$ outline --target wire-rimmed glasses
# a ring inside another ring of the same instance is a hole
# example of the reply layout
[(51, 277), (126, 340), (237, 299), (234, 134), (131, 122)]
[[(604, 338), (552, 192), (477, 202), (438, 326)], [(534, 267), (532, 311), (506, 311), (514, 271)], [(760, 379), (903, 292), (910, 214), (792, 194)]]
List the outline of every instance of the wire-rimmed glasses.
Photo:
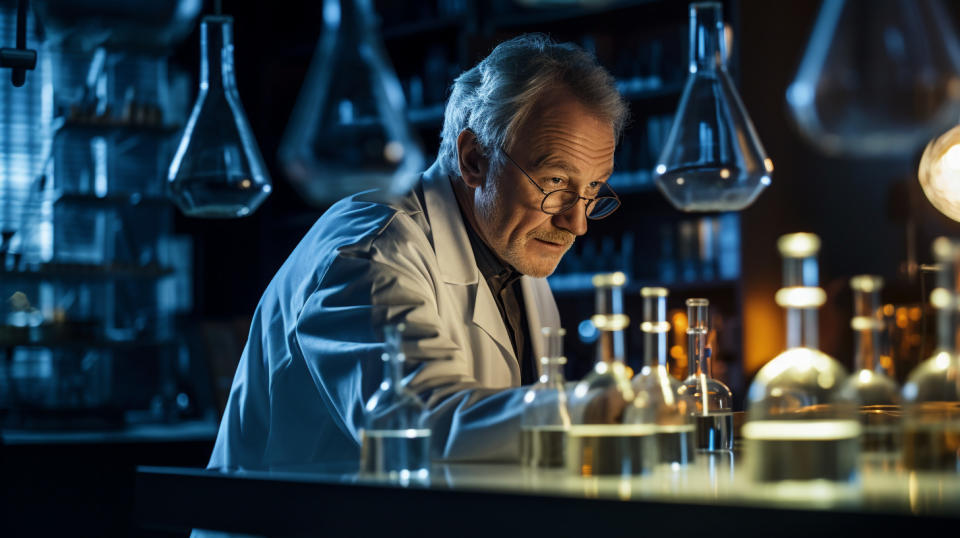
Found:
[(593, 220), (603, 219), (613, 213), (620, 205), (620, 201), (614, 190), (605, 182), (601, 188), (609, 190), (610, 195), (605, 194), (594, 198), (583, 197), (576, 191), (568, 189), (560, 189), (552, 191), (546, 191), (504, 150), (500, 149), (503, 153), (544, 196), (540, 207), (543, 212), (552, 215), (562, 214), (572, 208), (581, 200), (586, 200), (585, 213), (587, 218)]

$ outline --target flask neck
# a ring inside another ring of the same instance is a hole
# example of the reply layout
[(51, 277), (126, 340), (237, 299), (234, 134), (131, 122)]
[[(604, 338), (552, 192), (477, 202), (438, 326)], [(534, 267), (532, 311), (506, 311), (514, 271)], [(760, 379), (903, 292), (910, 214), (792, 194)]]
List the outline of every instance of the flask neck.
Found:
[(701, 376), (711, 377), (711, 374), (708, 353), (706, 349), (707, 331), (699, 329), (688, 329), (687, 333), (688, 355), (688, 372), (690, 376)]
[(787, 348), (806, 347), (814, 350), (819, 348), (818, 329), (818, 308), (786, 308), (786, 314), (787, 336)]
[(236, 88), (234, 69), (233, 46), (233, 17), (220, 15), (205, 16), (201, 26), (201, 54), (200, 87), (207, 90), (221, 88), (225, 90), (232, 90)]
[(597, 344), (597, 362), (625, 362), (625, 338), (622, 330), (600, 330)]
[(856, 340), (855, 347), (855, 368), (858, 370), (877, 370), (880, 365), (879, 355), (880, 345), (880, 334), (879, 330), (869, 329), (859, 330)]
[(689, 68), (691, 73), (716, 71), (725, 69), (726, 50), (721, 4), (716, 2), (693, 3), (690, 8), (690, 61)]
[(851, 322), (851, 326), (856, 332), (854, 366), (856, 370), (882, 370), (880, 358), (882, 322), (879, 293), (882, 282), (878, 277), (862, 276), (853, 278), (852, 283), (854, 302), (854, 316)]
[(542, 372), (539, 381), (542, 384), (553, 386), (563, 386), (565, 380), (563, 372), (563, 367), (567, 360), (563, 357), (541, 357)]

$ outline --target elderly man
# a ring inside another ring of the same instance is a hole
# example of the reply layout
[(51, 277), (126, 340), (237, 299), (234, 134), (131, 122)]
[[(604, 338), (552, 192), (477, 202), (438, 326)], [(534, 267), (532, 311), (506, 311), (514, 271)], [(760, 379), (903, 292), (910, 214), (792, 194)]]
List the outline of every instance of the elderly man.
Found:
[(358, 460), (365, 405), (382, 380), (383, 326), (403, 322), (406, 385), (426, 402), (434, 458), (453, 460), (517, 460), (519, 417), (523, 410), (521, 385), (536, 381), (541, 326), (560, 326), (556, 305), (545, 280), (577, 237), (587, 232), (588, 219), (607, 217), (620, 203), (606, 182), (612, 172), (615, 146), (628, 111), (610, 76), (587, 52), (534, 34), (503, 42), (476, 66), (456, 78), (446, 109), (439, 156), (411, 193), (387, 205), (361, 193), (336, 203), (317, 221), (270, 283), (255, 313), (210, 461), (210, 467), (257, 467)]

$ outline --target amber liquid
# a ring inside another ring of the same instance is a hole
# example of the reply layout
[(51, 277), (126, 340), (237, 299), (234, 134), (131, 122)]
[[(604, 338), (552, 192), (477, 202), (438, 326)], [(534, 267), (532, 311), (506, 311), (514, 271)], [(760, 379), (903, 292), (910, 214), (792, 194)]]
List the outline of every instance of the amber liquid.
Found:
[(906, 423), (903, 430), (903, 463), (908, 470), (925, 471), (949, 471), (960, 472), (960, 420), (954, 420), (950, 422), (938, 423)]
[(565, 466), (565, 452), (567, 429), (561, 426), (527, 428), (521, 429), (520, 436), (521, 460), (522, 464), (529, 467), (542, 468), (556, 468)]
[(900, 422), (901, 418), (900, 407), (895, 405), (873, 405), (862, 407), (860, 412), (861, 424), (863, 424), (863, 430), (861, 442), (861, 449), (865, 455), (878, 456), (888, 454), (894, 454), (900, 450), (901, 441)]
[(571, 427), (567, 439), (567, 469), (573, 473), (581, 476), (630, 475), (641, 474), (649, 470), (654, 465), (657, 448), (654, 428), (649, 426), (617, 425), (585, 425)]
[(744, 426), (744, 439), (745, 461), (748, 473), (755, 481), (761, 482), (825, 480), (843, 482), (853, 479), (857, 472), (860, 443), (860, 424), (852, 420), (771, 420), (748, 423)]

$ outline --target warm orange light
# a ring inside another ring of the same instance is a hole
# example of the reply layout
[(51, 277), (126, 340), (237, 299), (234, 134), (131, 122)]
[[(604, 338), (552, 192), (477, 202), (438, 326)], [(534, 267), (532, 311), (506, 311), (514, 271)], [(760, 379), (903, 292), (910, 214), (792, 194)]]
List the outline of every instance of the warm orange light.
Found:
[(891, 304), (887, 304), (883, 306), (883, 314), (888, 317), (893, 315), (894, 313), (894, 306)]

